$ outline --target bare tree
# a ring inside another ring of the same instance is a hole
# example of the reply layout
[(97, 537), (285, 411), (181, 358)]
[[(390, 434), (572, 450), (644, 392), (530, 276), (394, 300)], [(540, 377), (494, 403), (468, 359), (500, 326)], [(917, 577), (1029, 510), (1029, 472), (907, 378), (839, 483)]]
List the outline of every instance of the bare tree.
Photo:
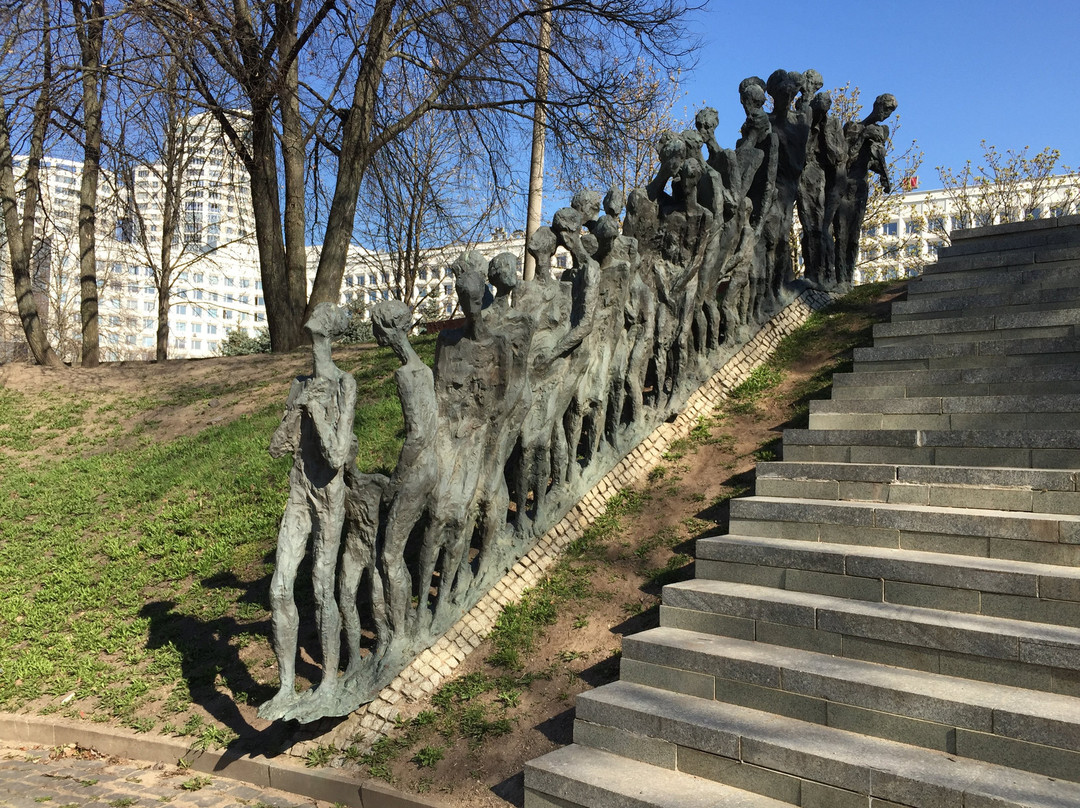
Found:
[(645, 59), (639, 59), (633, 68), (623, 76), (618, 92), (623, 106), (637, 110), (636, 117), (622, 122), (617, 135), (563, 143), (559, 149), (558, 186), (572, 192), (583, 185), (600, 189), (615, 186), (627, 192), (636, 187), (643, 187), (655, 178), (659, 163), (656, 146), (663, 131), (678, 131), (685, 128), (685, 122), (675, 117), (674, 108), (682, 96), (678, 71), (667, 72)]
[[(0, 15), (0, 27), (7, 31), (0, 59), (0, 198), (19, 317), (31, 353), (39, 364), (62, 368), (63, 363), (48, 339), (35, 294), (32, 266), (41, 193), (41, 167), (52, 108), (53, 76), (53, 34), (49, 0), (42, 0), (37, 7), (19, 6), (5, 8)], [(20, 210), (13, 142), (19, 140), (28, 146), (24, 167), (20, 166), (23, 190)]]
[(391, 289), (394, 296), (412, 306), (419, 272), (436, 271), (437, 249), (451, 244), (472, 243), (490, 226), (508, 198), (508, 190), (500, 186), (500, 179), (510, 168), (488, 162), (498, 156), (477, 149), (476, 132), (456, 128), (448, 115), (432, 114), (424, 118), (376, 154), (364, 177), (355, 237), (375, 251), (372, 270), (382, 269), (388, 259), (392, 272)]
[(933, 217), (933, 230), (948, 244), (950, 229), (979, 226), (1038, 218), (1069, 209), (1079, 196), (1076, 186), (1069, 176), (1072, 170), (1060, 162), (1060, 151), (1047, 147), (1033, 155), (1027, 145), (1019, 151), (1007, 150), (1003, 153), (983, 139), (980, 143), (983, 153), (981, 164), (974, 166), (969, 159), (958, 172), (943, 166), (937, 167), (938, 175), (950, 201), (950, 217), (948, 222), (943, 214)]
[[(223, 217), (221, 199), (234, 200), (241, 189), (221, 181), (233, 167), (225, 164), (224, 137), (214, 119), (195, 105), (176, 56), (148, 33), (138, 45), (139, 57), (122, 80), (121, 112), (116, 117), (114, 133), (118, 139), (112, 152), (126, 192), (125, 234), (139, 260), (151, 269), (157, 299), (156, 316), (155, 359), (163, 362), (168, 356), (170, 334), (169, 313), (176, 301), (177, 280), (206, 263), (213, 265), (217, 251), (231, 247), (247, 235), (237, 216)], [(221, 165), (204, 175), (203, 168), (210, 153), (221, 154)]]
[(97, 205), (102, 143), (102, 112), (106, 86), (106, 77), (102, 63), (102, 52), (106, 23), (105, 0), (70, 0), (71, 7), (80, 56), (79, 68), (82, 92), (82, 122), (83, 162), (78, 221), (79, 243), (82, 345), (81, 364), (90, 367), (97, 366), (99, 359), (99, 326), (96, 235), (97, 231)]
[[(540, 5), (512, 0), (489, 0), (447, 4), (422, 0), (377, 0), (369, 6), (336, 4), (330, 0), (308, 5), (298, 0), (258, 6), (221, 0), (159, 0), (145, 5), (174, 46), (189, 48), (193, 57), (186, 64), (207, 108), (217, 116), (251, 174), (256, 232), (271, 337), (275, 350), (288, 350), (303, 341), (300, 325), (309, 306), (338, 299), (362, 181), (377, 154), (425, 116), (438, 111), (483, 131), (485, 147), (506, 137), (508, 118), (531, 123)], [(624, 64), (633, 65), (637, 56), (648, 54), (674, 65), (688, 52), (679, 23), (688, 7), (679, 0), (567, 0), (551, 7), (550, 77), (546, 105), (550, 130), (567, 139), (587, 135), (604, 122), (635, 119), (640, 111), (628, 108), (618, 93)], [(316, 227), (324, 236), (310, 299), (306, 297), (306, 187), (300, 183), (315, 153), (323, 159), (320, 169), (333, 177), (329, 208)], [(228, 120), (231, 108), (249, 110), (248, 130), (242, 131)], [(416, 100), (406, 90), (419, 85), (429, 89)]]

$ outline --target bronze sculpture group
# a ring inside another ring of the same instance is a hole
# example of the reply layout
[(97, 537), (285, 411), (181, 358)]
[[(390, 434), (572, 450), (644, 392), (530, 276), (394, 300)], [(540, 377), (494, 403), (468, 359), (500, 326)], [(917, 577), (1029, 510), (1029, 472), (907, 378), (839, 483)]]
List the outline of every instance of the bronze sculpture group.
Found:
[[(258, 711), (263, 718), (307, 721), (351, 712), (371, 699), (419, 653), (455, 623), (607, 471), (666, 418), (802, 286), (834, 290), (850, 286), (869, 192), (867, 172), (875, 172), (887, 191), (885, 120), (897, 106), (891, 95), (880, 95), (867, 119), (843, 127), (833, 116), (819, 73), (776, 71), (766, 80), (747, 78), (738, 89), (747, 116), (734, 150), (721, 148), (715, 139), (716, 111), (703, 108), (689, 131), (663, 133), (657, 145), (660, 166), (654, 181), (628, 193), (582, 191), (525, 245), (535, 260), (535, 278), (519, 282), (517, 257), (506, 252), (489, 261), (475, 251), (462, 254), (451, 266), (465, 326), (439, 335), (433, 373), (408, 343), (412, 312), (400, 301), (381, 302), (372, 311), (373, 333), (402, 363), (395, 376), (405, 420), (404, 446), (391, 476), (357, 472), (352, 424), (356, 384), (330, 360), (330, 341), (344, 326), (340, 309), (320, 304), (306, 326), (314, 343), (314, 373), (295, 381), (270, 453), (294, 455), (290, 496), (281, 525), (271, 599), (274, 645), (280, 672), (280, 691)], [(314, 591), (324, 674), (318, 686), (299, 694), (294, 688), (298, 622), (291, 588), (309, 536), (312, 540)], [(802, 230), (803, 277), (797, 280), (789, 243), (796, 209)], [(347, 667), (341, 672), (341, 633), (345, 632)], [(569, 267), (552, 267), (557, 254), (569, 256)]]

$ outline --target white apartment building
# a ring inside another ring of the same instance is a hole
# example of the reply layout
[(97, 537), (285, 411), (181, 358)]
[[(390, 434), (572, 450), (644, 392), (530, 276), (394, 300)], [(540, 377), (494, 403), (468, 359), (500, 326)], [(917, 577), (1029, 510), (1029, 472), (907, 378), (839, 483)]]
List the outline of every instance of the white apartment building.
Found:
[(987, 226), (1025, 219), (1066, 216), (1080, 213), (1080, 175), (1057, 176), (1037, 189), (1031, 182), (1016, 182), (1006, 188), (1001, 186), (973, 187), (961, 190), (912, 190), (891, 198), (878, 215), (871, 217), (862, 234), (856, 282), (906, 277), (918, 274), (922, 267), (935, 261), (939, 249), (949, 243), (948, 234), (953, 230)]
[[(252, 334), (266, 323), (247, 174), (210, 119), (195, 117), (196, 129), (202, 130), (182, 170), (181, 217), (173, 242), (175, 277), (169, 311), (169, 357), (195, 358), (219, 355), (222, 340), (235, 328)], [(157, 326), (157, 288), (155, 270), (160, 262), (165, 166), (147, 165), (136, 167), (132, 200), (103, 175), (98, 244), (99, 323), (104, 361), (153, 359)], [(974, 188), (961, 197), (944, 190), (913, 190), (890, 199), (864, 229), (856, 282), (910, 276), (932, 261), (952, 229), (998, 223), (1024, 217), (1062, 216), (1080, 212), (1080, 174), (1057, 179), (1054, 188), (1035, 205), (1024, 203), (1022, 186), (1011, 203), (994, 206), (998, 197)], [(81, 163), (47, 159), (42, 174), (42, 236), (34, 260), (35, 291), (53, 344), (65, 359), (77, 358), (80, 339), (77, 218)], [(409, 304), (429, 319), (451, 318), (458, 311), (451, 264), (464, 249), (477, 249), (489, 258), (507, 250), (523, 261), (524, 235), (497, 230), (490, 240), (474, 245), (447, 245), (424, 254)], [(392, 256), (354, 246), (348, 254), (341, 292), (341, 304), (371, 304), (396, 296)], [(0, 362), (19, 355), (16, 346), (26, 347), (16, 313), (6, 248), (0, 256)], [(308, 248), (309, 286), (320, 258), (318, 245)], [(569, 257), (561, 250), (554, 258), (555, 268), (568, 267)]]

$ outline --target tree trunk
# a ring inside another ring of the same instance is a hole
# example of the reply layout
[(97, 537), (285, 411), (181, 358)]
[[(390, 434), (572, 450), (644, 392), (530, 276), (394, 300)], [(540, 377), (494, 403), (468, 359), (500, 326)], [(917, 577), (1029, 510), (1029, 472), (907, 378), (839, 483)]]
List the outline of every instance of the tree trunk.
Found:
[[(96, 265), (96, 210), (100, 168), (101, 142), (102, 91), (104, 82), (100, 74), (100, 62), (105, 12), (103, 0), (91, 0), (89, 8), (84, 9), (82, 0), (72, 0), (72, 6), (81, 53), (82, 91), (84, 130), (84, 153), (80, 194), (80, 205), (78, 218), (81, 298), (80, 313), (82, 335), (81, 364), (85, 367), (96, 367), (99, 362), (99, 310)], [(84, 14), (89, 11), (89, 20)]]
[(373, 129), (376, 98), (382, 75), (388, 56), (394, 0), (377, 0), (373, 10), (367, 42), (354, 87), (353, 101), (342, 130), (342, 144), (338, 162), (338, 173), (327, 221), (324, 242), (308, 306), (308, 313), (320, 302), (337, 303), (356, 214), (357, 201), (364, 173), (371, 158), (371, 134)]
[(50, 344), (33, 295), (31, 260), (39, 195), (40, 166), (43, 154), (45, 133), (50, 113), (51, 55), (50, 27), (47, 0), (43, 0), (43, 51), (44, 65), (41, 88), (33, 110), (31, 144), (25, 176), (25, 193), (22, 218), (19, 217), (14, 175), (14, 162), (11, 150), (7, 108), (0, 94), (0, 202), (2, 206), (19, 317), (31, 353), (39, 364), (54, 367), (65, 366)]
[[(283, 227), (287, 285), (289, 303), (294, 319), (299, 318), (302, 327), (307, 297), (307, 278), (305, 196), (305, 168), (306, 146), (298, 92), (299, 76), (297, 59), (293, 59), (284, 77), (283, 86), (279, 94), (282, 124), (282, 151), (284, 174), (284, 197), (285, 201)], [(283, 57), (295, 47), (297, 36), (296, 30), (297, 20), (294, 14), (281, 41), (279, 51)], [(299, 336), (306, 342), (307, 334), (302, 329)]]
[(285, 247), (282, 236), (282, 218), (280, 204), (275, 142), (271, 110), (265, 109), (253, 113), (250, 175), (253, 211), (268, 327), (273, 352), (287, 352), (303, 344), (303, 308), (295, 312), (291, 298)]

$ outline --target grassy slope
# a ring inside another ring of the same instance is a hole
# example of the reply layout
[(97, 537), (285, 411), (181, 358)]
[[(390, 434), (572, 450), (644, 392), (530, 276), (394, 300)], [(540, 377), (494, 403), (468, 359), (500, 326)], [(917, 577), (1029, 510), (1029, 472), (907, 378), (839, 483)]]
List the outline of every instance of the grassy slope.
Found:
[[(270, 460), (265, 447), (282, 411), (278, 400), (245, 416), (166, 443), (155, 440), (150, 414), (199, 396), (223, 395), (232, 382), (205, 389), (183, 385), (124, 398), (46, 394), (32, 396), (0, 388), (0, 707), (120, 723), (140, 730), (188, 734), (207, 744), (222, 744), (238, 726), (236, 703), (257, 703), (271, 695), (276, 669), (268, 642), (267, 592), (276, 532), (286, 493), (288, 459)], [(786, 412), (798, 418), (808, 398), (827, 395), (828, 379), (854, 345), (870, 341), (866, 313), (879, 287), (863, 287), (830, 312), (814, 316), (728, 408), (672, 452), (650, 482), (657, 491), (623, 496), (544, 584), (502, 618), (490, 649), (493, 665), (467, 688), (447, 691), (433, 709), (473, 741), (503, 732), (505, 710), (529, 709), (528, 687), (552, 671), (527, 669), (522, 660), (547, 626), (570, 609), (574, 630), (588, 625), (591, 597), (605, 597), (590, 579), (609, 562), (602, 549), (618, 536), (621, 521), (639, 511), (648, 498), (677, 491), (681, 454), (707, 443), (734, 444), (723, 419), (751, 413), (788, 369), (816, 350), (822, 362), (787, 395)], [(398, 363), (387, 350), (340, 363), (356, 375), (359, 391), (356, 431), (360, 442), (359, 465), (366, 470), (392, 467), (400, 446), (402, 424), (392, 374)], [(693, 549), (677, 533), (659, 531), (623, 550), (646, 596), (615, 604), (629, 620), (648, 608), (661, 584), (683, 575)], [(484, 692), (492, 709), (469, 712), (472, 691)], [(382, 756), (367, 759), (378, 774), (392, 774)], [(310, 582), (301, 571), (298, 598), (310, 600)], [(430, 362), (434, 340), (423, 339), (418, 347)], [(700, 519), (683, 520), (700, 531)], [(394, 743), (399, 754), (411, 745)], [(410, 738), (423, 745), (424, 732)]]

